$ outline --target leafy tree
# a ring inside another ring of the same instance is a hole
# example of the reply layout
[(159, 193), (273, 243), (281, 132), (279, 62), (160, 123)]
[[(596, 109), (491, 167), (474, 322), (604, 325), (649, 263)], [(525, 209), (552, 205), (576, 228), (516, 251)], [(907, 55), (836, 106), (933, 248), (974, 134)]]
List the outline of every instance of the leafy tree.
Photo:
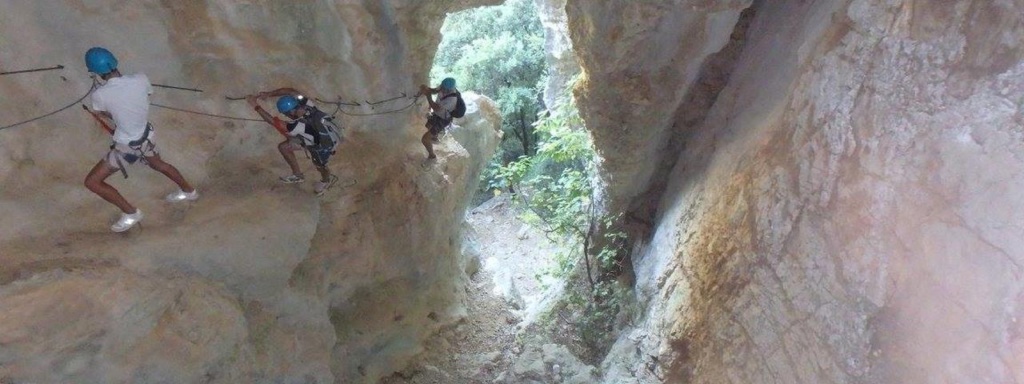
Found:
[(533, 0), (508, 0), (503, 5), (473, 9), (449, 15), (442, 28), (443, 38), (436, 56), (431, 76), (436, 81), (449, 76), (458, 79), (460, 89), (477, 91), (494, 99), (500, 107), (503, 119), (502, 127), (506, 134), (500, 152), (502, 165), (523, 155), (531, 155), (536, 152), (536, 135), (533, 126), (539, 112), (545, 109), (542, 100), (543, 85), (546, 80), (546, 66), (544, 50), (544, 33)]
[(587, 283), (582, 286), (570, 286), (566, 293), (567, 308), (576, 315), (574, 323), (582, 342), (593, 351), (605, 350), (614, 339), (614, 327), (617, 315), (624, 309), (628, 309), (628, 290), (616, 281), (621, 272), (627, 239), (623, 233), (615, 230), (617, 218), (602, 215), (595, 207), (593, 194), (598, 188), (596, 181), (596, 154), (588, 131), (584, 127), (570, 92), (567, 88), (554, 109), (546, 112), (536, 125), (539, 140), (536, 153), (531, 156), (523, 156), (496, 171), (496, 180), (514, 187), (521, 202), (532, 212), (533, 222), (561, 244), (563, 251), (555, 257), (559, 268), (551, 273), (568, 282), (582, 275)]
[(546, 81), (546, 64), (543, 46), (543, 32), (533, 0), (507, 0), (504, 5), (474, 9), (450, 15), (442, 29), (444, 35), (430, 76), (437, 81), (450, 75), (459, 81), (460, 89), (477, 91), (494, 99), (500, 107), (505, 135), (498, 153), (485, 170), (481, 184), (488, 190), (508, 190), (514, 192), (518, 202), (529, 209), (528, 220), (545, 231), (549, 237), (561, 244), (565, 251), (555, 256), (559, 267), (554, 273), (563, 281), (585, 278), (587, 282), (567, 291), (567, 308), (579, 315), (575, 324), (584, 343), (594, 350), (606, 348), (612, 340), (615, 317), (625, 306), (625, 291), (616, 280), (623, 258), (626, 240), (624, 235), (612, 229), (615, 218), (602, 217), (595, 208), (592, 195), (596, 189), (596, 152), (579, 116), (570, 91), (566, 89), (557, 105), (548, 110), (542, 101), (543, 85)]

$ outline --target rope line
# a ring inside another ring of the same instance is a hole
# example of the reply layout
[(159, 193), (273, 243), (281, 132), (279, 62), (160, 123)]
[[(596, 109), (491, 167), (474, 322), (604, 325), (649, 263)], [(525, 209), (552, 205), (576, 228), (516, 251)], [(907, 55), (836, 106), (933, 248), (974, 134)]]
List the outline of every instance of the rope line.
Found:
[(37, 121), (50, 116), (54, 115), (70, 108), (81, 102), (91, 94), (96, 88), (96, 82), (94, 81), (92, 85), (86, 93), (79, 98), (73, 102), (57, 110), (27, 120), (4, 126), (0, 127), (0, 130), (11, 128)]
[[(358, 117), (375, 116), (396, 113), (404, 111), (416, 105), (421, 95), (411, 96), (406, 96), (407, 94), (403, 92), (401, 96), (376, 102), (365, 102), (372, 107), (376, 105), (405, 98), (409, 98), (413, 99), (409, 105), (396, 109), (387, 111), (368, 113), (359, 113), (347, 112), (343, 110), (342, 106), (355, 107), (362, 107), (363, 105), (359, 103), (353, 103), (342, 101), (334, 101), (317, 98), (313, 98), (317, 103), (336, 105), (336, 110), (330, 115), (334, 117), (340, 113), (345, 115)], [(234, 101), (246, 100), (246, 96), (225, 96), (225, 100)], [(242, 119), (249, 121), (263, 121), (252, 119)]]
[[(383, 115), (401, 112), (413, 107), (417, 104), (420, 96), (417, 94), (409, 104), (401, 108), (387, 111), (368, 113), (352, 113), (342, 110), (342, 106), (351, 104), (339, 101), (335, 102), (316, 99), (319, 102), (327, 104), (333, 104), (337, 106), (336, 111), (331, 116), (335, 116), (339, 113), (350, 116), (362, 117)], [(0, 130), (12, 128), (37, 121), (54, 115), (64, 111), (83, 101), (96, 89), (97, 83), (94, 81), (88, 91), (73, 102), (57, 110), (35, 117), (26, 120), (3, 126), (0, 126)], [(155, 107), (185, 113), (209, 117), (241, 121), (262, 122), (264, 120), (216, 114), (174, 107), (157, 103), (149, 103)], [(227, 97), (229, 101), (235, 98)]]
[(61, 69), (65, 67), (62, 65), (58, 65), (56, 66), (43, 68), (39, 68), (23, 70), (8, 71), (4, 72), (0, 72), (0, 76), (7, 75), (15, 74), (28, 73), (46, 71)]
[(416, 105), (419, 99), (419, 96), (415, 96), (409, 105), (398, 109), (387, 111), (371, 113), (350, 113), (340, 109), (340, 104), (337, 112), (350, 116), (357, 116), (361, 117), (383, 115), (401, 112), (410, 108)]
[(156, 103), (150, 103), (152, 106), (169, 110), (186, 113), (210, 117), (217, 118), (242, 121), (263, 122), (263, 119), (254, 119), (223, 115), (209, 113), (197, 111), (174, 107), (169, 106)]
[(355, 103), (340, 101), (334, 101), (326, 100), (318, 98), (313, 99), (319, 103), (328, 104), (332, 104), (340, 106), (347, 106), (358, 107), (362, 106), (360, 103), (356, 102)]

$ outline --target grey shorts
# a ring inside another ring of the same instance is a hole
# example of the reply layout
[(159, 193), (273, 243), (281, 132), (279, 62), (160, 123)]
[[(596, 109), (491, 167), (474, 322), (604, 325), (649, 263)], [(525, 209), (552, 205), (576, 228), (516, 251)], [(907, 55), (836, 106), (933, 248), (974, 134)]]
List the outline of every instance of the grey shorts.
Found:
[(124, 166), (130, 165), (140, 160), (158, 155), (159, 153), (154, 143), (150, 140), (146, 140), (142, 145), (137, 148), (131, 147), (125, 144), (117, 143), (112, 144), (109, 151), (105, 157), (105, 161), (110, 168), (120, 170)]

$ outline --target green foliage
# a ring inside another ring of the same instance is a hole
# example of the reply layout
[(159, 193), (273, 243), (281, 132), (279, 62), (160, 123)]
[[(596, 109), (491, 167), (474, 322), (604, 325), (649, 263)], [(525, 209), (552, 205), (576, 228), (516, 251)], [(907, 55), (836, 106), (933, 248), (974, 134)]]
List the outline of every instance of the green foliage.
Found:
[(573, 241), (581, 241), (586, 232), (592, 208), (591, 194), (596, 188), (593, 176), (596, 171), (594, 164), (595, 154), (588, 132), (584, 129), (573, 100), (567, 90), (556, 107), (537, 122), (536, 126), (539, 142), (536, 154), (532, 156), (524, 156), (500, 169), (497, 173), (506, 186), (517, 187), (520, 194), (532, 210), (545, 224), (545, 230)]
[(550, 272), (562, 281), (575, 281), (583, 284), (571, 284), (565, 305), (574, 316), (574, 325), (585, 344), (596, 351), (609, 344), (616, 316), (622, 310), (627, 291), (616, 280), (624, 253), (625, 236), (612, 230), (614, 218), (600, 217), (594, 207), (593, 194), (599, 187), (596, 183), (596, 153), (571, 96), (570, 88), (566, 89), (556, 106), (546, 108), (541, 100), (547, 74), (543, 45), (543, 31), (533, 0), (508, 0), (501, 6), (479, 8), (450, 15), (442, 29), (444, 37), (437, 54), (431, 76), (435, 83), (447, 76), (456, 77), (460, 90), (473, 90), (495, 99), (501, 111), (505, 136), (497, 154), (484, 170), (481, 186), (485, 191), (509, 191), (515, 193), (519, 202), (528, 208), (527, 222), (544, 230), (548, 237), (561, 244), (564, 251), (554, 256), (557, 266)]
[(524, 156), (495, 171), (496, 179), (517, 192), (518, 197), (530, 210), (526, 221), (537, 225), (562, 245), (563, 251), (555, 255), (555, 268), (548, 272), (563, 281), (574, 281), (566, 292), (565, 309), (573, 315), (573, 324), (583, 344), (595, 351), (605, 349), (614, 339), (614, 327), (617, 316), (626, 306), (629, 291), (617, 281), (623, 260), (626, 237), (623, 233), (614, 230), (618, 217), (601, 216), (594, 207), (593, 194), (599, 187), (596, 183), (596, 154), (568, 88), (555, 109), (547, 112), (535, 125), (539, 140), (536, 155)]
[(507, 0), (503, 5), (477, 8), (449, 15), (442, 28), (443, 38), (438, 50), (431, 76), (435, 84), (442, 78), (450, 76), (457, 78), (460, 90), (473, 90), (492, 98), (497, 102), (502, 114), (502, 128), (506, 135), (499, 150), (499, 161), (488, 168), (492, 170), (484, 175), (494, 175), (494, 169), (524, 155), (531, 155), (535, 152), (536, 136), (533, 129), (538, 113), (544, 109), (542, 94), (547, 75), (544, 48), (544, 33), (533, 0)]

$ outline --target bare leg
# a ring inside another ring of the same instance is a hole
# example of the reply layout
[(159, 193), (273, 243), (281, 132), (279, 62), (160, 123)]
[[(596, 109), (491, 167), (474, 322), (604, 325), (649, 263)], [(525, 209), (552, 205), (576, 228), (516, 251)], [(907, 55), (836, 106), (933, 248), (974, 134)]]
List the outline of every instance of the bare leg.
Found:
[(96, 164), (85, 178), (84, 185), (91, 191), (98, 195), (105, 200), (118, 207), (123, 213), (128, 214), (136, 213), (137, 209), (133, 206), (114, 188), (104, 181), (117, 170), (108, 166), (106, 161), (101, 161)]
[(176, 167), (162, 160), (158, 153), (151, 157), (146, 157), (147, 164), (153, 169), (163, 174), (177, 184), (182, 191), (190, 193), (194, 191), (194, 188), (185, 180)]
[(422, 136), (421, 141), (425, 147), (428, 153), (428, 159), (436, 158), (436, 155), (434, 153), (432, 143), (432, 134), (428, 131)]
[(322, 179), (320, 180), (325, 183), (331, 182), (330, 181), (331, 173), (327, 166), (320, 167), (318, 166), (317, 165), (317, 169), (321, 175)]
[(300, 169), (294, 152), (295, 150), (293, 146), (289, 141), (290, 140), (286, 140), (279, 144), (278, 147), (279, 151), (282, 155), (288, 164), (292, 171), (293, 175), (303, 175)]

